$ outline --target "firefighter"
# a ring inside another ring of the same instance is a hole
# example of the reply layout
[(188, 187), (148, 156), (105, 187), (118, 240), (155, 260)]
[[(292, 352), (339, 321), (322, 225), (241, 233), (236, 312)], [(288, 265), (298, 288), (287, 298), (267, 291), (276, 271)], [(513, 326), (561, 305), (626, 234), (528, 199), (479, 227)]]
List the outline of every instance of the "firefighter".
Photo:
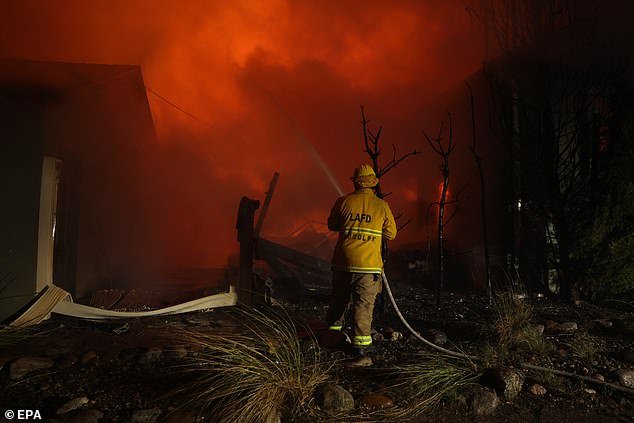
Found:
[(332, 288), (326, 322), (331, 330), (341, 330), (345, 313), (352, 296), (353, 316), (353, 333), (352, 342), (356, 355), (363, 356), (372, 343), (371, 330), (374, 305), (377, 296), (381, 291), (381, 275), (383, 264), (381, 253), (382, 240), (391, 240), (395, 238), (397, 230), (393, 215), (387, 202), (376, 196), (375, 189), (379, 181), (372, 167), (364, 163), (354, 171), (352, 178), (355, 191), (336, 200), (328, 219), (328, 228), (332, 231), (340, 232), (332, 262), (333, 273)]

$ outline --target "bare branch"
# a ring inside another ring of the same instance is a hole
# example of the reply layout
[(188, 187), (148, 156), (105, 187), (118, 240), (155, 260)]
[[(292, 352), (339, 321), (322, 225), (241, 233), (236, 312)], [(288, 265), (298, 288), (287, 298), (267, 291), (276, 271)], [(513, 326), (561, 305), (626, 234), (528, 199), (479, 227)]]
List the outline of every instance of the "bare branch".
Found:
[(398, 231), (401, 231), (412, 221), (411, 218), (409, 219), (400, 226), (398, 227), (397, 228)]

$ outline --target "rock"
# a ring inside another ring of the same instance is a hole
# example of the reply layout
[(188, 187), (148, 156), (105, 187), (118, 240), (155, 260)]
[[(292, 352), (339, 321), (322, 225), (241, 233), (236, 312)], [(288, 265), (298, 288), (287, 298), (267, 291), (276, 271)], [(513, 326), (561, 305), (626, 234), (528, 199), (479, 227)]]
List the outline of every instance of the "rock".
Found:
[(576, 322), (565, 322), (560, 324), (553, 321), (549, 320), (545, 322), (545, 332), (549, 334), (569, 334), (574, 332), (578, 330), (578, 326)]
[(572, 333), (578, 330), (578, 326), (576, 322), (564, 322), (559, 325), (559, 329), (560, 333)]
[(75, 413), (68, 419), (68, 423), (98, 423), (101, 419), (103, 417), (103, 413), (101, 411), (92, 409), (87, 409), (85, 410), (80, 410)]
[(389, 397), (385, 395), (379, 394), (367, 394), (362, 397), (359, 401), (359, 407), (372, 410), (393, 406), (393, 400)]
[(99, 358), (96, 352), (94, 351), (88, 351), (81, 355), (80, 359), (80, 363), (84, 365), (93, 364), (97, 363), (99, 359)]
[(62, 415), (79, 408), (89, 403), (89, 399), (84, 396), (72, 399), (64, 404), (55, 411), (55, 414)]
[(385, 338), (382, 334), (377, 332), (378, 333), (374, 333), (372, 336), (373, 341), (377, 342), (381, 342), (385, 340)]
[(157, 347), (148, 348), (140, 357), (138, 361), (140, 365), (149, 365), (159, 361), (162, 355), (162, 350)]
[(200, 353), (204, 351), (204, 347), (201, 345), (199, 345), (195, 344), (197, 345), (192, 345), (187, 347), (187, 348), (189, 352), (192, 356), (196, 356), (200, 354)]
[(592, 379), (593, 378), (600, 381), (605, 381), (605, 377), (601, 374), (599, 373), (595, 373), (592, 375)]
[(56, 363), (59, 369), (65, 369), (71, 367), (77, 363), (78, 359), (77, 355), (71, 354), (64, 354), (57, 358)]
[(166, 356), (171, 359), (182, 359), (186, 357), (187, 355), (187, 349), (183, 346), (175, 346), (165, 351)]
[(518, 369), (499, 367), (486, 370), (483, 376), (483, 381), (486, 385), (495, 389), (504, 399), (513, 400), (518, 395), (522, 388), (525, 378), (525, 376), (523, 372)]
[(154, 409), (137, 410), (132, 413), (131, 419), (131, 423), (155, 423), (158, 419), (161, 414), (161, 410), (158, 408), (152, 408)]
[(545, 330), (545, 326), (540, 324), (535, 324), (537, 325), (532, 325), (531, 328), (532, 331), (539, 336), (543, 335)]
[(166, 423), (194, 423), (199, 420), (196, 413), (192, 411), (184, 410), (176, 410), (168, 414), (166, 419)]
[(373, 365), (373, 361), (371, 357), (367, 356), (363, 356), (349, 363), (350, 368), (351, 367), (368, 367)]
[(390, 336), (390, 341), (394, 342), (397, 341), (401, 340), (404, 338), (402, 333), (398, 331), (393, 331)]
[(490, 415), (494, 412), (500, 403), (500, 401), (495, 391), (481, 386), (476, 386), (468, 392), (466, 399), (466, 404), (470, 411), (475, 415), (481, 416)]
[(43, 369), (48, 369), (52, 367), (55, 363), (53, 359), (48, 358), (38, 357), (21, 357), (11, 363), (9, 370), (10, 379), (13, 380), (19, 379), (31, 372)]
[(329, 383), (321, 386), (318, 390), (317, 395), (317, 401), (321, 408), (328, 412), (336, 413), (348, 411), (354, 409), (354, 398), (350, 392), (338, 385)]
[(621, 385), (622, 385), (629, 388), (634, 388), (634, 370), (630, 369), (621, 369), (616, 372), (617, 377)]
[(532, 394), (538, 396), (542, 396), (546, 394), (547, 390), (542, 386), (538, 384), (534, 384), (530, 386), (529, 391)]
[(427, 329), (422, 332), (422, 336), (426, 339), (435, 344), (441, 346), (447, 343), (448, 339), (445, 333), (439, 330), (435, 329)]

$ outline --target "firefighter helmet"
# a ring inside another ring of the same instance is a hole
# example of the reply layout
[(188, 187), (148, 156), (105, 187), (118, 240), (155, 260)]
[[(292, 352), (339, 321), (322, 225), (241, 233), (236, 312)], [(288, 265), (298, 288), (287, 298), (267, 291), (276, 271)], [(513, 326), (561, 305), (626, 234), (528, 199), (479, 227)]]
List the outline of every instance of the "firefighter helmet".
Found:
[(351, 178), (355, 184), (363, 188), (375, 187), (378, 184), (379, 180), (376, 175), (374, 169), (370, 166), (364, 163), (354, 170), (354, 174)]

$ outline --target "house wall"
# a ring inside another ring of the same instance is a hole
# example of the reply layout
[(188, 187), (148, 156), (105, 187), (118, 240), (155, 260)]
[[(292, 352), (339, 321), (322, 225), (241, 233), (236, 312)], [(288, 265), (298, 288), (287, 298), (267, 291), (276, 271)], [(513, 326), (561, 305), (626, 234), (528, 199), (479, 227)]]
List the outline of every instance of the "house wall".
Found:
[(47, 95), (35, 92), (18, 94), (0, 90), (0, 157), (0, 192), (2, 197), (0, 209), (0, 290), (0, 320), (4, 320), (33, 298), (36, 292), (36, 270), (39, 214), (39, 201), (42, 169), (41, 136), (44, 110), (40, 100)]

